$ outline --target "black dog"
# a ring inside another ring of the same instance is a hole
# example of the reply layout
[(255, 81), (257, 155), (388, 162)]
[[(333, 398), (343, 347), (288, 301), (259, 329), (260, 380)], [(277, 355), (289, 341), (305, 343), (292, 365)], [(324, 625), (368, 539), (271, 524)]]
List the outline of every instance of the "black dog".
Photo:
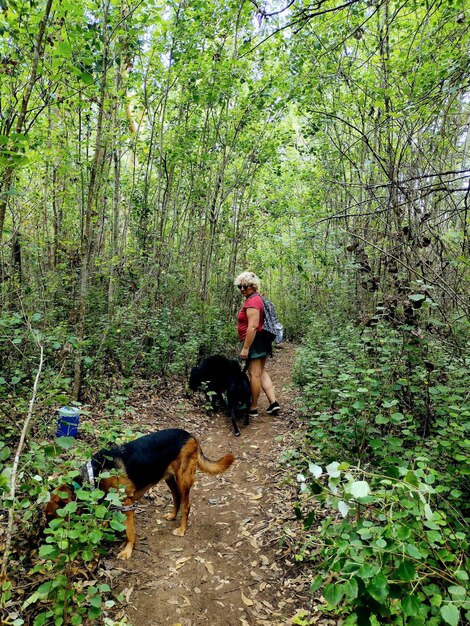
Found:
[[(200, 389), (205, 382), (207, 386), (206, 391), (210, 392), (212, 406), (215, 411), (217, 401), (229, 409), (235, 436), (240, 436), (240, 432), (236, 421), (237, 415), (243, 411), (245, 415), (244, 424), (249, 425), (248, 409), (251, 403), (251, 394), (249, 380), (246, 374), (242, 371), (238, 362), (220, 355), (213, 355), (202, 361), (199, 366), (192, 368), (189, 381), (189, 387), (193, 390)], [(224, 393), (227, 397), (224, 402)]]

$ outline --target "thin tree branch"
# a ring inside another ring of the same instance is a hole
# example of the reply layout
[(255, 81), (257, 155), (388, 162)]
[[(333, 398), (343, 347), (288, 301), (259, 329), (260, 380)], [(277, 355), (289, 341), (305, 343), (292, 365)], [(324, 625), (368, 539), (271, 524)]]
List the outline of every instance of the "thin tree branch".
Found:
[(452, 298), (455, 298), (462, 306), (464, 310), (468, 311), (468, 303), (462, 298), (441, 279), (432, 268), (428, 267), (429, 271), (436, 277), (434, 281), (425, 276), (395, 256), (363, 237), (346, 229), (340, 228), (341, 231), (350, 236), (358, 239), (385, 255), (385, 256), (394, 260), (394, 261), (425, 282), (433, 284), (439, 287), (444, 291)]
[[(5, 545), (0, 572), (0, 582), (4, 582), (7, 578), (7, 567), (11, 544), (12, 540), (15, 511), (14, 506), (16, 494), (16, 485), (18, 469), (21, 454), (23, 450), (30, 423), (32, 418), (35, 401), (37, 393), (38, 385), (41, 374), (44, 361), (44, 348), (39, 337), (36, 336), (35, 339), (40, 351), (39, 363), (33, 387), (32, 396), (29, 405), (27, 416), (23, 424), (20, 438), (15, 455), (13, 463), (9, 487), (9, 493), (8, 498), (10, 501), (5, 540)], [(35, 336), (28, 320), (29, 331)]]

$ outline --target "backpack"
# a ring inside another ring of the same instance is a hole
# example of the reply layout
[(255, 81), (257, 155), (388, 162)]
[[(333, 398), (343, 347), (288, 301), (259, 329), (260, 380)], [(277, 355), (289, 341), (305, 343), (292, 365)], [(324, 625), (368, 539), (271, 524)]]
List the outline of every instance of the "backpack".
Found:
[(266, 332), (271, 336), (271, 342), (280, 343), (283, 341), (284, 331), (283, 325), (279, 321), (273, 303), (264, 296), (259, 294), (263, 300), (264, 310), (262, 330)]

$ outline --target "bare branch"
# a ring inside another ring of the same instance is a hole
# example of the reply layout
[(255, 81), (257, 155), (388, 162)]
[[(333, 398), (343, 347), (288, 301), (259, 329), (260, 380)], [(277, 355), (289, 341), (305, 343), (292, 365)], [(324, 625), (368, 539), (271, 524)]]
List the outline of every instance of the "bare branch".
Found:
[[(0, 582), (7, 580), (7, 567), (13, 532), (14, 518), (14, 503), (16, 495), (16, 483), (19, 463), (21, 454), (23, 450), (30, 423), (32, 418), (35, 401), (37, 393), (38, 385), (41, 374), (44, 361), (44, 348), (39, 337), (35, 337), (35, 341), (38, 346), (40, 353), (39, 362), (27, 415), (23, 425), (20, 438), (15, 455), (13, 463), (9, 487), (10, 491), (8, 497), (10, 502), (5, 540), (5, 545), (0, 572)], [(33, 329), (32, 329), (28, 321), (29, 331), (35, 336)]]

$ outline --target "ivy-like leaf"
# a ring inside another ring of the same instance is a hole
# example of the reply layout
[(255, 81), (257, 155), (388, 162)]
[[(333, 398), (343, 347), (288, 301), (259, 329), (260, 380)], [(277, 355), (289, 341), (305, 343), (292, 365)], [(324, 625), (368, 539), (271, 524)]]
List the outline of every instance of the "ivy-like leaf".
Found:
[(341, 500), (341, 501), (338, 502), (338, 509), (342, 516), (345, 517), (346, 517), (349, 511), (349, 507), (347, 503)]
[(445, 622), (451, 626), (458, 626), (460, 618), (460, 612), (458, 608), (453, 604), (446, 604), (440, 608), (440, 612), (442, 617)]
[(350, 490), (351, 488), (351, 495), (356, 498), (360, 498), (369, 496), (370, 491), (370, 487), (366, 481), (356, 481), (351, 484)]
[(404, 615), (412, 617), (418, 615), (421, 605), (421, 603), (415, 595), (411, 594), (402, 599), (401, 604), (403, 611)]
[(386, 578), (381, 571), (374, 576), (366, 587), (367, 591), (375, 600), (381, 604), (384, 603), (389, 594), (389, 589), (388, 582)]
[(416, 576), (416, 568), (411, 562), (407, 561), (402, 561), (400, 565), (396, 571), (396, 575), (397, 579), (407, 582), (414, 580)]
[(344, 592), (345, 596), (349, 599), (353, 600), (353, 599), (357, 598), (358, 594), (358, 584), (356, 578), (351, 578), (351, 579), (343, 584)]
[(342, 584), (326, 584), (323, 590), (323, 595), (328, 604), (333, 608), (337, 606), (341, 600), (344, 594), (344, 589)]
[(323, 471), (323, 470), (320, 466), (310, 463), (309, 466), (309, 470), (312, 475), (316, 478), (318, 478), (322, 475)]
[(335, 478), (340, 476), (339, 466), (339, 462), (333, 462), (326, 466), (326, 470), (328, 474), (331, 478)]
[(62, 449), (67, 450), (71, 448), (75, 445), (76, 445), (76, 441), (74, 437), (58, 437), (56, 440), (57, 445), (62, 448)]

